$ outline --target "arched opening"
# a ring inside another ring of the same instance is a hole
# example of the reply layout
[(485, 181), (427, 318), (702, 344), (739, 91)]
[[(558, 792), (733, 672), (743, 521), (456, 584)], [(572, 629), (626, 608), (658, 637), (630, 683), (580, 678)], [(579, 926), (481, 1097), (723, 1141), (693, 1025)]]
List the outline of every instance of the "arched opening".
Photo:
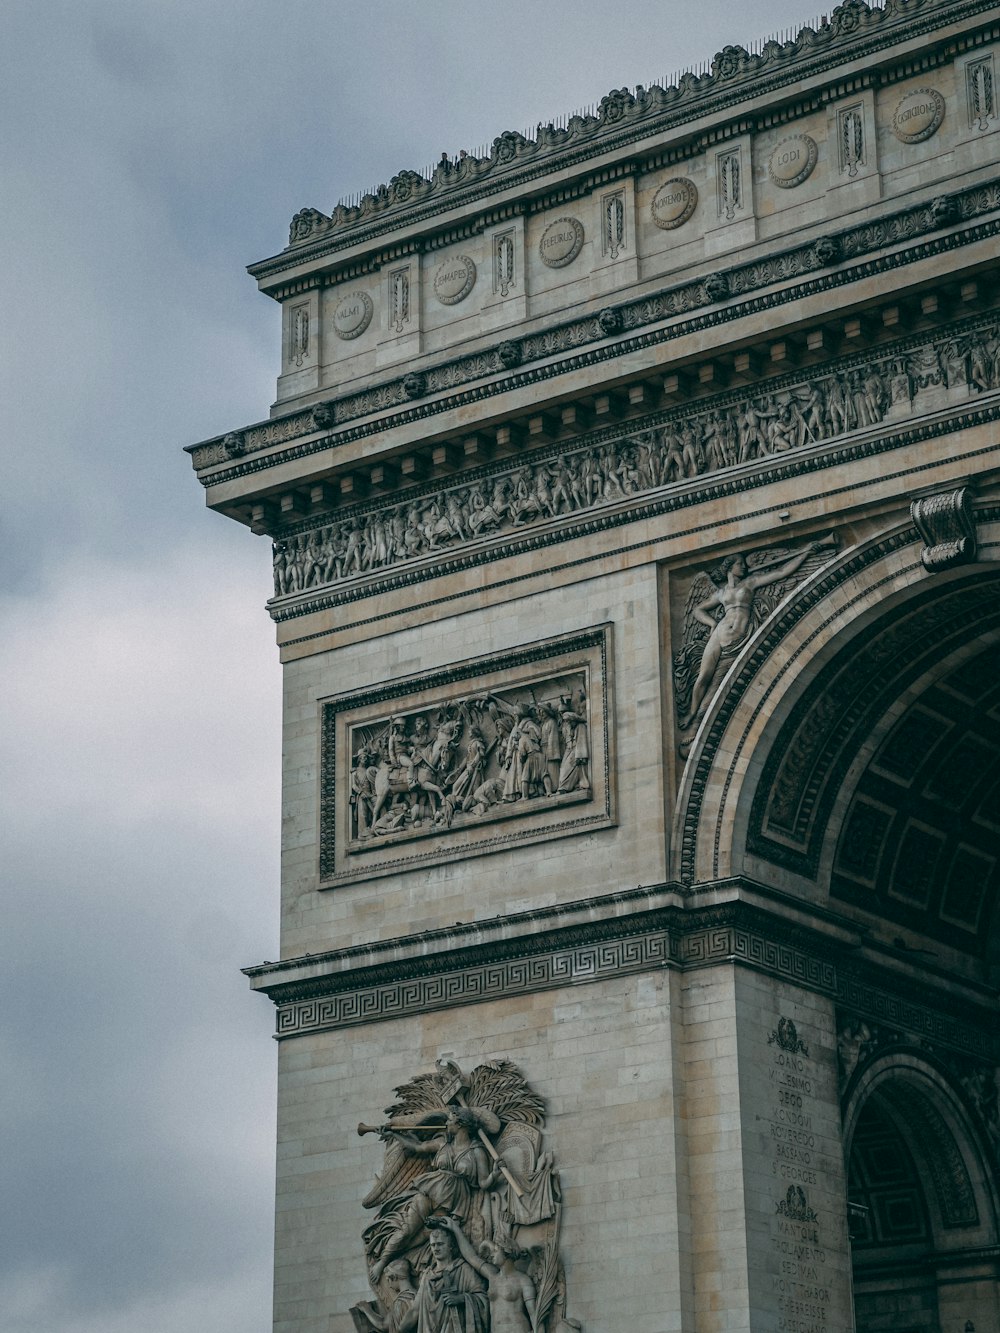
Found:
[(848, 1179), (856, 1333), (960, 1333), (998, 1328), (998, 1238), (995, 1194), (987, 1162), (960, 1101), (941, 1074), (912, 1053), (898, 1052), (880, 1057), (858, 1082), (848, 1107), (849, 1132)]
[[(831, 942), (829, 982), (842, 1021), (843, 1139), (853, 1234), (851, 1256), (857, 1333), (978, 1333), (1000, 1329), (1000, 1235), (997, 1204), (1000, 1158), (1000, 1062), (996, 1042), (996, 989), (1000, 976), (1000, 563), (991, 557), (931, 575), (921, 565), (919, 543), (904, 525), (845, 551), (800, 586), (749, 639), (707, 708), (682, 775), (671, 851), (676, 879), (698, 890), (732, 876), (745, 896), (780, 917), (788, 904)], [(984, 552), (1000, 550), (1000, 522), (993, 510), (981, 525)]]

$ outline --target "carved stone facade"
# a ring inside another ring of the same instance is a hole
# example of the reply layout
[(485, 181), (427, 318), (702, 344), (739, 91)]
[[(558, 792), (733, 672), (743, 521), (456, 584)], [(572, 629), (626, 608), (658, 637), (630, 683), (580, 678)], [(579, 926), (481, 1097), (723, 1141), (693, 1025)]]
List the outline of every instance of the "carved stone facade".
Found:
[[(297, 212), (287, 248), (250, 270), (283, 310), (282, 364), (273, 416), (190, 447), (209, 504), (273, 542), (275, 624), (285, 675), (281, 961), (247, 968), (252, 985), (276, 1003), (280, 1066), (275, 1321), (277, 1333), (551, 1333), (628, 1327), (638, 1333), (1000, 1327), (1000, 424), (1000, 153), (995, 81), (1000, 15), (982, 0), (845, 0), (818, 26), (752, 52), (731, 45), (675, 87), (610, 91), (595, 115), (496, 139), (488, 157), (444, 158), (430, 178), (405, 170), (353, 207)], [(373, 1187), (372, 1128), (386, 1144)], [(386, 1120), (369, 1124), (395, 1085)]]

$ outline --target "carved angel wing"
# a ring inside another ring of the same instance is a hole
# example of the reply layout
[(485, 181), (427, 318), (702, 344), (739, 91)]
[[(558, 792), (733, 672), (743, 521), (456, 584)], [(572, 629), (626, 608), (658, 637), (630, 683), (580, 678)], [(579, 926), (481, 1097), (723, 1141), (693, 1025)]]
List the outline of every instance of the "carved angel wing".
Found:
[[(832, 536), (824, 541), (824, 549), (810, 552), (801, 566), (780, 581), (762, 586), (755, 591), (751, 607), (750, 622), (744, 642), (766, 621), (784, 598), (830, 559), (836, 548), (836, 539)], [(746, 558), (748, 574), (763, 572), (768, 566), (779, 566), (796, 555), (795, 548), (779, 548), (750, 552)]]
[(388, 1200), (405, 1193), (416, 1178), (427, 1169), (426, 1159), (406, 1152), (396, 1141), (389, 1141), (386, 1146), (384, 1165), (372, 1188), (362, 1201), (364, 1207), (369, 1209), (379, 1207)]
[(438, 1072), (417, 1075), (407, 1083), (393, 1089), (399, 1100), (385, 1110), (385, 1114), (394, 1121), (406, 1117), (420, 1117), (424, 1112), (435, 1111), (445, 1112), (448, 1108), (441, 1093), (446, 1079)]
[(470, 1075), (467, 1102), (472, 1107), (486, 1107), (502, 1121), (518, 1121), (539, 1126), (544, 1122), (545, 1101), (530, 1088), (520, 1071), (508, 1060), (499, 1060), (477, 1066)]
[(689, 713), (690, 697), (702, 658), (706, 641), (711, 631), (707, 625), (695, 616), (694, 611), (715, 594), (718, 586), (706, 571), (701, 571), (694, 576), (689, 589), (685, 607), (681, 646), (673, 659), (675, 698), (678, 716), (684, 718)]

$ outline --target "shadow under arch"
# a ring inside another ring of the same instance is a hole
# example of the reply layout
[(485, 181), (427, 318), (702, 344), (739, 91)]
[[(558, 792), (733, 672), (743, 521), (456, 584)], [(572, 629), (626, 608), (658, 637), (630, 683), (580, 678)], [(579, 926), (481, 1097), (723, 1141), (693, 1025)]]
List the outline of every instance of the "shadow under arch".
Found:
[[(776, 866), (786, 887), (798, 878), (803, 893), (816, 898), (825, 892), (816, 884), (818, 863), (841, 781), (880, 720), (915, 679), (951, 655), (973, 654), (1000, 637), (1000, 508), (979, 508), (981, 560), (941, 573), (929, 574), (920, 563), (921, 542), (908, 521), (841, 553), (799, 586), (745, 645), (720, 684), (698, 730), (681, 779), (671, 849), (673, 877), (685, 884), (706, 883), (740, 874), (767, 879)], [(769, 819), (777, 802), (782, 819)]]
[(843, 1131), (852, 1215), (852, 1262), (857, 1333), (876, 1328), (931, 1329), (997, 1328), (1000, 1261), (997, 1194), (986, 1147), (948, 1073), (924, 1054), (902, 1044), (883, 1048), (852, 1077), (845, 1094)]

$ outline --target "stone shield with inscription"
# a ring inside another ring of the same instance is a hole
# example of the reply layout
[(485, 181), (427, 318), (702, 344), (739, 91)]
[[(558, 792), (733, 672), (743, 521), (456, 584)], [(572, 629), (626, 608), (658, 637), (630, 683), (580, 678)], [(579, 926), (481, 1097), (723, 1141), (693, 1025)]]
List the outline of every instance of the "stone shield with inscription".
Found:
[(349, 340), (359, 337), (369, 327), (373, 313), (373, 303), (369, 295), (363, 291), (354, 291), (341, 297), (334, 310), (333, 319), (334, 332), (340, 339)]
[(475, 283), (477, 270), (474, 261), (468, 256), (463, 254), (446, 259), (437, 269), (433, 282), (434, 293), (439, 302), (448, 306), (458, 304), (470, 293)]
[(686, 178), (673, 178), (661, 186), (654, 196), (650, 206), (650, 211), (653, 222), (658, 228), (670, 230), (680, 227), (693, 215), (698, 201), (698, 192), (694, 183)]
[(584, 242), (584, 227), (578, 220), (569, 216), (552, 221), (545, 229), (539, 242), (539, 254), (543, 263), (552, 268), (564, 267), (572, 262), (579, 254)]
[(943, 121), (945, 112), (945, 99), (936, 89), (922, 88), (907, 93), (899, 102), (893, 116), (893, 131), (901, 142), (909, 144), (921, 142), (933, 136)]
[(818, 152), (816, 143), (809, 135), (797, 134), (784, 139), (778, 143), (772, 152), (768, 162), (768, 173), (774, 184), (781, 188), (793, 188), (804, 182), (812, 172), (817, 162)]

